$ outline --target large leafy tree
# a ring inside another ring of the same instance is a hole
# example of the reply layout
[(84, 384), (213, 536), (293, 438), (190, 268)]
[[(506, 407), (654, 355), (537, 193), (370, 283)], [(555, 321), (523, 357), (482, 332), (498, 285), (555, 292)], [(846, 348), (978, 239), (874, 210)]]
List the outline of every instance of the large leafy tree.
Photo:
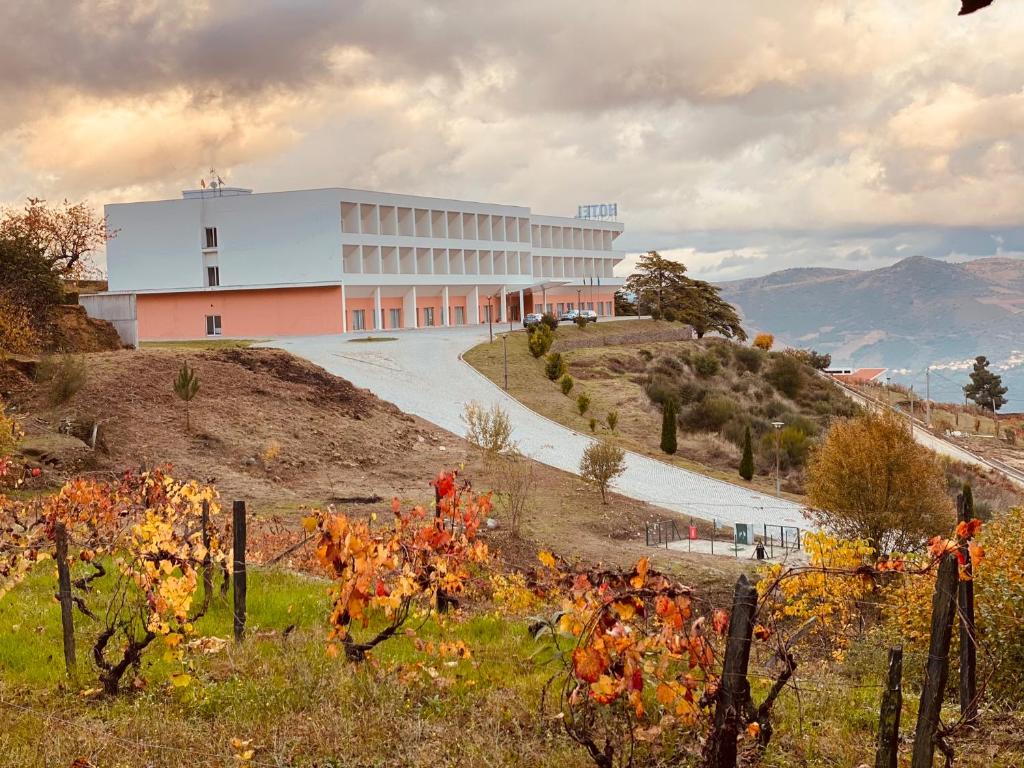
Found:
[(904, 420), (891, 413), (867, 413), (857, 418), (835, 422), (808, 465), (807, 493), (813, 508), (811, 515), (817, 523), (844, 538), (865, 540), (876, 554), (895, 550), (907, 551), (930, 537), (950, 529), (955, 521), (953, 506), (947, 491), (943, 469), (933, 453), (915, 442)]
[(688, 279), (685, 275), (686, 267), (680, 262), (664, 258), (656, 251), (652, 250), (641, 256), (636, 269), (627, 279), (624, 286), (625, 290), (634, 294), (641, 305), (648, 309), (656, 309), (659, 314), (663, 315), (666, 309), (673, 309), (679, 305), (687, 287)]
[(649, 251), (640, 258), (635, 272), (628, 277), (624, 287), (626, 291), (634, 294), (642, 307), (663, 316), (668, 312), (675, 318), (692, 326), (700, 339), (708, 332), (716, 332), (728, 338), (745, 340), (747, 336), (741, 325), (739, 317), (734, 307), (720, 297), (718, 288), (704, 281), (688, 278), (684, 264), (661, 256), (657, 251)]
[(37, 316), (50, 306), (61, 301), (62, 289), (59, 278), (51, 269), (38, 250), (23, 238), (7, 238), (0, 235), (0, 291), (7, 301), (21, 306)]
[(73, 204), (65, 199), (62, 203), (50, 206), (44, 199), (29, 197), (23, 209), (5, 209), (0, 217), (0, 239), (22, 240), (36, 250), (52, 272), (64, 278), (76, 278), (82, 276), (88, 266), (88, 257), (106, 244), (116, 233), (108, 229), (106, 218), (100, 215), (85, 202)]
[(727, 338), (735, 338), (740, 341), (746, 340), (747, 335), (741, 325), (740, 318), (734, 307), (719, 296), (719, 288), (707, 282), (686, 278), (687, 285), (680, 304), (676, 309), (678, 319), (691, 325), (700, 339), (708, 332), (716, 332)]
[(1002, 383), (1002, 377), (992, 372), (989, 368), (990, 363), (985, 356), (978, 356), (975, 360), (970, 377), (970, 383), (963, 387), (965, 395), (981, 407), (990, 410), (994, 413), (1000, 409), (1006, 402), (1005, 396), (1008, 390)]

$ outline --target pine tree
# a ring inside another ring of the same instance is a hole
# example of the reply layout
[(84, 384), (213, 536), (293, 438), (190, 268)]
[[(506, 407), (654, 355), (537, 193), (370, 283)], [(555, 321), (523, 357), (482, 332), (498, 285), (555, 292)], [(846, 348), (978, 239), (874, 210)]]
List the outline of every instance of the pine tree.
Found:
[(190, 368), (186, 360), (182, 366), (173, 385), (174, 390), (178, 397), (183, 400), (185, 404), (186, 420), (186, 431), (190, 433), (190, 424), (189, 403), (197, 393), (199, 389), (199, 378), (194, 369)]
[(665, 403), (663, 410), (663, 421), (660, 447), (666, 454), (674, 454), (677, 449), (677, 428), (676, 407), (674, 401), (670, 400)]
[(990, 410), (995, 414), (1006, 402), (1005, 395), (1008, 390), (1003, 386), (1001, 377), (989, 370), (989, 362), (985, 356), (978, 356), (975, 360), (970, 377), (970, 383), (963, 387), (964, 394), (981, 407)]
[(739, 468), (739, 474), (744, 480), (749, 481), (752, 479), (754, 472), (754, 464), (750, 429), (748, 425), (745, 432), (742, 457)]

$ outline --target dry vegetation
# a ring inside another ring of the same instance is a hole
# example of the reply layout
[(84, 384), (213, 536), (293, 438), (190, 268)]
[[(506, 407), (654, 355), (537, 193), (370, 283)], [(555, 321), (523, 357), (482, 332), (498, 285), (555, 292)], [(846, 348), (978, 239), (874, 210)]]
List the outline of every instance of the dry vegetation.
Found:
[[(214, 482), (225, 498), (244, 498), (273, 531), (297, 526), (299, 506), (332, 503), (369, 514), (393, 496), (429, 502), (431, 491), (426, 481), (442, 468), (465, 465), (464, 474), (479, 488), (500, 490), (505, 479), (499, 466), (484, 460), (464, 439), (408, 414), (318, 367), (278, 350), (164, 345), (136, 350), (84, 355), (86, 384), (64, 404), (51, 407), (46, 387), (30, 376), (34, 366), (0, 367), (0, 389), (26, 432), (23, 448), (52, 484), (77, 472), (111, 473), (146, 464), (171, 463), (177, 475)], [(523, 515), (521, 539), (510, 537), (498, 504), (500, 529), (493, 534), (510, 558), (532, 560), (538, 547), (549, 547), (566, 556), (626, 564), (645, 554), (644, 524), (671, 515), (663, 509), (614, 494), (604, 506), (597, 490), (573, 475), (537, 463), (533, 469), (530, 510)], [(714, 583), (734, 577), (738, 566), (725, 559), (660, 551), (662, 566), (686, 565), (694, 583)], [(171, 386), (186, 358), (200, 378), (200, 390), (191, 404), (192, 433), (186, 433), (184, 407)], [(88, 447), (93, 425), (98, 425), (95, 452)]]

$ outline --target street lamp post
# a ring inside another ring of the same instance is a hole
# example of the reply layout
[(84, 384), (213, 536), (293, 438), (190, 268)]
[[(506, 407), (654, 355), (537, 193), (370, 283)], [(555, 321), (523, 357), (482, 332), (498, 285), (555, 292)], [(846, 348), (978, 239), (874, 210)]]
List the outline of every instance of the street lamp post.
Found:
[(784, 422), (778, 421), (773, 421), (772, 424), (776, 431), (776, 496), (780, 497), (780, 462), (781, 440), (781, 429), (784, 425)]
[(489, 343), (493, 343), (493, 310), (492, 301), (493, 297), (489, 295), (487, 298), (488, 304), (488, 314), (489, 336)]
[(577, 306), (576, 308), (578, 313), (582, 312), (581, 311), (581, 295), (582, 291), (581, 289), (577, 289)]
[(504, 388), (507, 393), (508, 390), (508, 369), (507, 346), (507, 334), (503, 334), (502, 337), (503, 343), (504, 365)]

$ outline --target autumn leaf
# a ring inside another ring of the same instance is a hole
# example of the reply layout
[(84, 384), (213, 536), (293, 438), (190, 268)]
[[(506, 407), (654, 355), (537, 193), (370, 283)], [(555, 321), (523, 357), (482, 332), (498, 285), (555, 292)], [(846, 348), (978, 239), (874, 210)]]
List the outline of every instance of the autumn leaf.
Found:
[(759, 623), (754, 627), (753, 634), (754, 638), (761, 641), (765, 641), (770, 638), (772, 634), (772, 630)]
[(577, 647), (573, 653), (573, 666), (576, 677), (584, 682), (595, 683), (607, 668), (607, 661), (601, 652), (593, 648)]
[(591, 683), (590, 689), (590, 693), (593, 699), (601, 704), (608, 704), (615, 700), (619, 694), (619, 689), (614, 679), (608, 675), (601, 675), (595, 682)]
[(554, 556), (548, 551), (542, 551), (538, 553), (538, 559), (542, 564), (548, 568), (553, 569), (557, 568), (557, 562)]
[(716, 609), (713, 614), (713, 618), (712, 625), (715, 632), (720, 635), (724, 635), (728, 629), (729, 621), (729, 615), (724, 609)]
[(748, 724), (746, 730), (746, 734), (751, 738), (756, 738), (760, 735), (761, 729), (760, 724), (756, 722), (752, 722)]
[(637, 563), (635, 567), (635, 574), (630, 580), (631, 586), (635, 589), (641, 589), (645, 584), (649, 567), (649, 561), (647, 557), (642, 557)]

